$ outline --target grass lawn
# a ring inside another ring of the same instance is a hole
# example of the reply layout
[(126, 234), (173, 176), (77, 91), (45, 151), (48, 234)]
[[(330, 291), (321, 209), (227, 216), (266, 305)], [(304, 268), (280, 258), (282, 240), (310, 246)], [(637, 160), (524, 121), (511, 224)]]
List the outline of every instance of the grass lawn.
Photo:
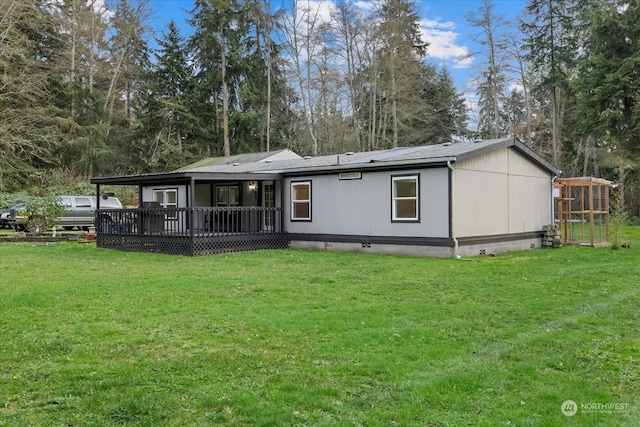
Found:
[[(470, 260), (449, 260), (292, 250), (262, 251), (194, 258), (153, 254), (125, 253), (72, 242), (43, 244), (1, 243), (0, 253), (0, 426), (218, 425), (237, 426), (501, 426), (607, 426), (640, 426), (640, 227), (626, 229), (631, 249), (569, 247), (521, 252)], [(560, 410), (567, 399), (577, 403), (577, 414), (568, 417)]]

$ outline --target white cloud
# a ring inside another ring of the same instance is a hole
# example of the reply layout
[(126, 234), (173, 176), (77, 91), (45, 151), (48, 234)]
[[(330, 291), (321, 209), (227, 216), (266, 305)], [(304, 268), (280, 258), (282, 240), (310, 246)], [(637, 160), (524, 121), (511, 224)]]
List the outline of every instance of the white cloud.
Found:
[(424, 19), (420, 21), (423, 40), (429, 43), (428, 52), (429, 56), (436, 59), (440, 59), (453, 62), (453, 68), (468, 68), (474, 60), (466, 46), (458, 44), (457, 40), (460, 34), (454, 31), (456, 27), (455, 23), (450, 21), (443, 22), (439, 18), (435, 19)]
[(332, 22), (331, 15), (336, 9), (335, 3), (331, 0), (304, 0), (296, 2), (299, 16), (303, 17), (302, 19), (316, 25), (327, 24)]
[(519, 83), (513, 83), (509, 85), (509, 93), (514, 92), (518, 92), (522, 93), (524, 92), (524, 88), (522, 84), (518, 82)]
[(455, 23), (451, 21), (443, 22), (440, 21), (440, 18), (438, 18), (434, 20), (430, 19), (425, 19), (421, 20), (421, 26), (427, 28), (432, 28), (452, 30), (456, 27)]
[(360, 0), (359, 1), (355, 1), (353, 4), (359, 9), (366, 12), (371, 12), (375, 11), (375, 6), (372, 2), (368, 1)]

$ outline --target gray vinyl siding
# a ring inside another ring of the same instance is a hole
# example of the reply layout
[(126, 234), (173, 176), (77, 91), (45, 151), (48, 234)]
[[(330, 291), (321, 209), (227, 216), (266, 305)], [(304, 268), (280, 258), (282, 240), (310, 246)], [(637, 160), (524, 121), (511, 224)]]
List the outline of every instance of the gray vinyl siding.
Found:
[(192, 204), (193, 207), (204, 207), (213, 206), (212, 195), (212, 183), (202, 183), (200, 184), (196, 184), (194, 190), (194, 200)]
[[(285, 203), (284, 209), (285, 217), (285, 228), (291, 233), (358, 235), (414, 237), (449, 237), (448, 168), (435, 168), (419, 170), (404, 170), (396, 172), (362, 172), (362, 179), (348, 180), (340, 180), (338, 174), (322, 175), (290, 178), (284, 179)], [(420, 178), (420, 195), (419, 199), (420, 223), (407, 223), (391, 222), (391, 176), (418, 174)], [(311, 192), (312, 221), (291, 221), (290, 191), (292, 181), (312, 181)]]
[(481, 236), (540, 231), (543, 225), (551, 221), (552, 198), (550, 173), (538, 166), (514, 149), (506, 149), (486, 154), (455, 165), (454, 178), (454, 219), (453, 232), (456, 237)]

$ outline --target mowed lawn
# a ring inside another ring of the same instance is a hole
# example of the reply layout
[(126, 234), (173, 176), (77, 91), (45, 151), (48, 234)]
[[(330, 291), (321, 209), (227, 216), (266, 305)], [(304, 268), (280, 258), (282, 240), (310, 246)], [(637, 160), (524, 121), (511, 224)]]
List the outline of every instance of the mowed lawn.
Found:
[(640, 426), (640, 227), (626, 229), (631, 249), (569, 247), (521, 252), (463, 260), (421, 258), (292, 250), (260, 251), (194, 258), (97, 249), (95, 245), (72, 242), (34, 245), (18, 243), (0, 243), (0, 426), (187, 426), (192, 425), (231, 426)]

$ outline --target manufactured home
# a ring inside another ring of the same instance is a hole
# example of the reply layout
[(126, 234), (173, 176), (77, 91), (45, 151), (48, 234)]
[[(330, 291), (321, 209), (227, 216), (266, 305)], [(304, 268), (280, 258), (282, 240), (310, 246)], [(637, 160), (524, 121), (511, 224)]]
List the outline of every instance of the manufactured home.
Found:
[(467, 256), (541, 247), (544, 226), (553, 222), (553, 182), (559, 171), (515, 138), (509, 138), (389, 149), (385, 150), (303, 158), (289, 150), (206, 159), (169, 173), (92, 179), (99, 195), (103, 185), (136, 185), (141, 203), (134, 209), (100, 209), (100, 218), (108, 218), (107, 222), (99, 224), (97, 242), (100, 247), (192, 255), (201, 255), (232, 251), (287, 247), (403, 254), (436, 257)]

